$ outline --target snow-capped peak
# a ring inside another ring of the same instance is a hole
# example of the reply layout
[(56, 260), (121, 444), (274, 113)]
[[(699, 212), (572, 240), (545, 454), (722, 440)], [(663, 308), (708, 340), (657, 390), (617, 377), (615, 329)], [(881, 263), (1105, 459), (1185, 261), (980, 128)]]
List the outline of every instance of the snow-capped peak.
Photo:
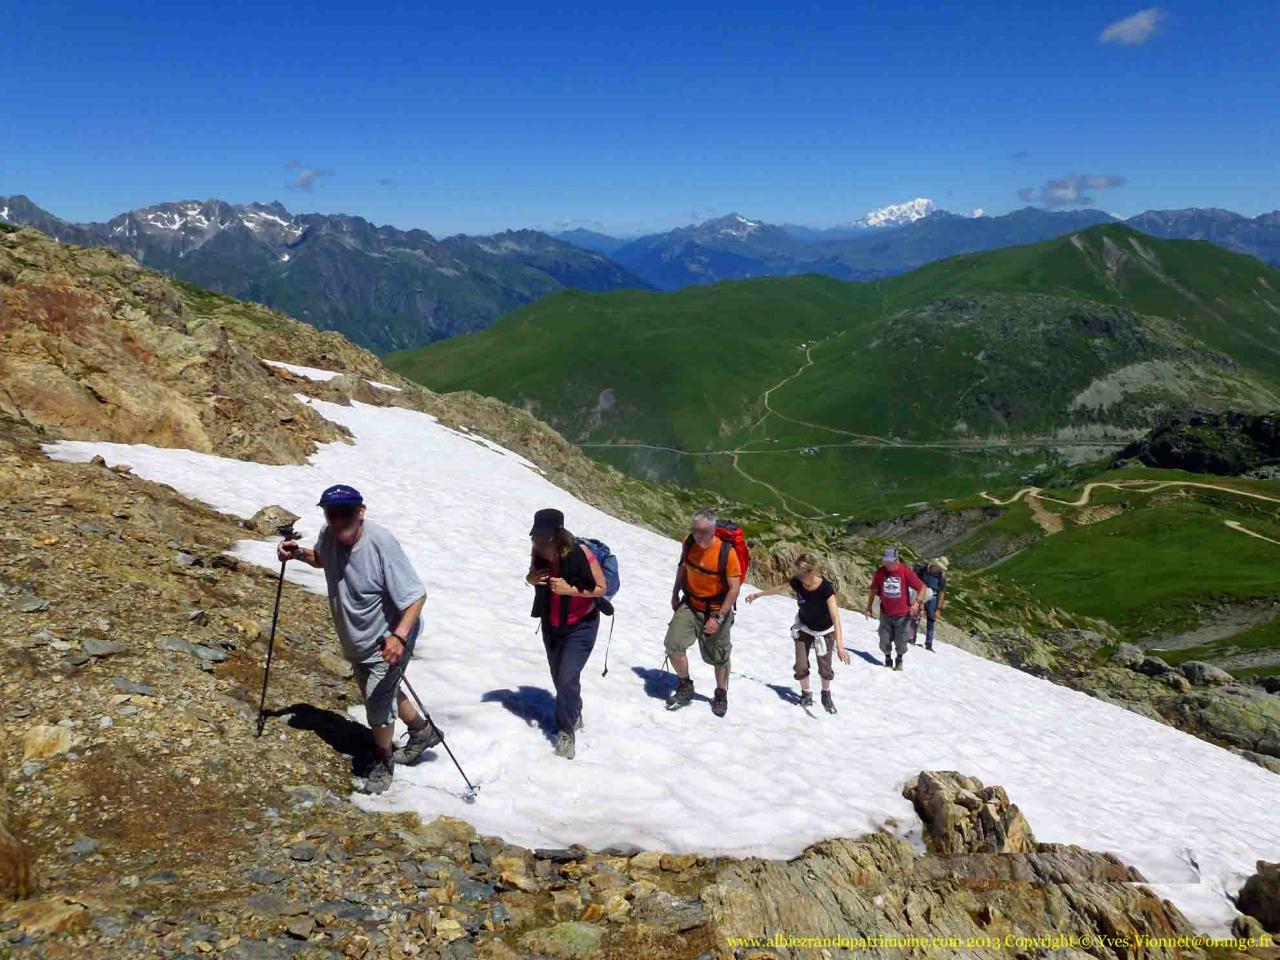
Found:
[(981, 207), (975, 208), (965, 215), (967, 218), (974, 219), (985, 217), (985, 209)]
[(876, 228), (883, 227), (901, 226), (923, 218), (934, 212), (937, 208), (933, 201), (927, 198), (917, 198), (903, 203), (891, 204), (868, 213), (855, 223), (863, 226)]
[(762, 222), (749, 219), (736, 212), (735, 213), (704, 222), (696, 229), (701, 233), (740, 238), (744, 238), (750, 235), (762, 226)]
[(9, 208), (6, 204), (3, 208), (0, 208), (0, 220), (8, 221)]

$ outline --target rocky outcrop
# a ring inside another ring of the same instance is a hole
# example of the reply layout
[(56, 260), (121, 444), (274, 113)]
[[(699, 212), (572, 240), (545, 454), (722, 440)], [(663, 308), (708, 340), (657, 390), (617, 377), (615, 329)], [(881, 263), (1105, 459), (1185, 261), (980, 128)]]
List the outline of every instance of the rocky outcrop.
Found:
[(1271, 863), (1258, 860), (1256, 873), (1248, 879), (1238, 895), (1236, 901), (1238, 909), (1243, 913), (1256, 919), (1264, 929), (1274, 934), (1280, 935), (1280, 863)]
[(10, 815), (7, 784), (0, 777), (0, 899), (16, 899), (28, 896), (34, 891), (32, 857), (25, 845), (12, 834), (9, 829)]
[(1114, 461), (1118, 464), (1135, 460), (1147, 466), (1223, 476), (1235, 476), (1280, 465), (1280, 414), (1251, 414), (1234, 411), (1217, 412), (1201, 411), (1189, 416), (1167, 420), (1117, 454)]
[[(769, 957), (798, 959), (813, 955), (815, 945), (768, 939), (780, 931), (824, 940), (833, 957), (963, 956), (968, 957), (1048, 956), (1199, 957), (1204, 953), (1183, 947), (1136, 947), (1139, 936), (1177, 938), (1194, 932), (1178, 910), (1145, 887), (1141, 875), (1112, 856), (1065, 845), (1035, 843), (1030, 828), (1000, 788), (954, 773), (925, 772), (912, 780), (904, 791), (922, 813), (932, 853), (920, 857), (903, 840), (887, 833), (817, 844), (790, 862), (754, 860), (724, 865), (701, 895), (721, 944), (757, 939)], [(1049, 953), (1095, 943), (1104, 953)]]
[(985, 787), (977, 779), (950, 771), (935, 773), (926, 771), (907, 783), (902, 795), (911, 802), (926, 827), (926, 836), (930, 850), (942, 855), (965, 853), (1022, 853), (1036, 850), (1036, 842), (1029, 825), (1017, 807), (1011, 804), (1003, 788), (998, 786)]
[(254, 350), (289, 341), (291, 357), (325, 345), (345, 354), (344, 362), (376, 363), (373, 358), (282, 315), (181, 286), (111, 251), (64, 246), (30, 229), (0, 236), (0, 411), (54, 436), (150, 443), (274, 463), (299, 462), (318, 442), (339, 439), (344, 433), (293, 398), (283, 383), (258, 361)]

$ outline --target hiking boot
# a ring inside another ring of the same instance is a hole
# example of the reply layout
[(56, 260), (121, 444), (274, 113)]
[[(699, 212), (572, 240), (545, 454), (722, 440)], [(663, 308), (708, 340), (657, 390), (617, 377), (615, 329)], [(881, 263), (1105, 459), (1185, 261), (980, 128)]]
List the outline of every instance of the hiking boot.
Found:
[(574, 759), (575, 755), (575, 735), (571, 732), (562, 731), (558, 735), (555, 747), (555, 752), (557, 756), (567, 759)]
[(903, 655), (898, 655), (895, 660), (892, 668), (896, 671), (902, 671), (903, 667)]
[(680, 678), (676, 689), (668, 698), (667, 703), (669, 707), (681, 707), (686, 706), (692, 701), (694, 694), (694, 685), (691, 678)]
[(416, 730), (411, 730), (407, 741), (403, 746), (397, 749), (393, 755), (393, 762), (403, 764), (410, 764), (417, 760), (423, 752), (440, 744), (443, 740), (443, 736), (433, 722), (427, 721), (423, 727)]
[(374, 760), (365, 780), (364, 792), (371, 794), (380, 794), (384, 792), (391, 786), (394, 775), (392, 759), (379, 757)]
[(718, 717), (723, 717), (727, 711), (727, 690), (724, 688), (716, 688), (713, 697), (711, 707), (713, 714)]
[(928, 651), (932, 652), (934, 649), (932, 641), (926, 641), (924, 648), (927, 652)]
[(811, 691), (802, 691), (800, 699), (800, 705), (803, 707), (811, 707), (813, 704), (813, 697)]
[(893, 668), (894, 664), (894, 659), (892, 654), (885, 654), (885, 659), (884, 666), (888, 668)]
[(821, 692), (821, 703), (825, 710), (830, 714), (835, 714), (837, 711), (832, 698), (831, 692), (825, 690)]

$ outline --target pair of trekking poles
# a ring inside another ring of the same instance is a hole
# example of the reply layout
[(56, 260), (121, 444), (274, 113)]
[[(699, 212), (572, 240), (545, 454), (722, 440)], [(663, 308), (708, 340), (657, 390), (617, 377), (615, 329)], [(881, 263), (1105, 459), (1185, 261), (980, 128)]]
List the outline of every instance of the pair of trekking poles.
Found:
[[(256, 736), (260, 738), (263, 732), (266, 720), (265, 703), (273, 657), (274, 641), (276, 633), (285, 572), (288, 560), (281, 562), (278, 578), (258, 715)], [(442, 730), (436, 726), (406, 675), (407, 657), (402, 657), (400, 662), (392, 669), (399, 671), (399, 680), (404, 683), (426, 723), (435, 728), (445, 749), (467, 786), (467, 792), (464, 798), (465, 802), (472, 803), (476, 800), (480, 787), (472, 784), (446, 741)], [(285, 540), (296, 540), (300, 535), (293, 529), (292, 522), (278, 527), (276, 533)], [(385, 645), (385, 638), (379, 640), (379, 650)]]

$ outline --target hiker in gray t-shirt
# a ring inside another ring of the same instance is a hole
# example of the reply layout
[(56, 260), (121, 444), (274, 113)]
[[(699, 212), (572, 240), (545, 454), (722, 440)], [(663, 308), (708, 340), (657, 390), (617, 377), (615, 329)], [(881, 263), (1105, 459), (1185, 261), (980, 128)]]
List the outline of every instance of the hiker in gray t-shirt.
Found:
[[(393, 534), (365, 518), (364, 502), (358, 491), (344, 484), (326, 488), (318, 504), (324, 509), (326, 523), (313, 548), (302, 547), (295, 541), (283, 541), (277, 550), (281, 562), (295, 558), (325, 571), (331, 615), (346, 658), (353, 666), (375, 742), (375, 761), (365, 782), (368, 792), (382, 793), (392, 782), (394, 761), (410, 762), (443, 739), (437, 729), (420, 716), (399, 688), (401, 675), (411, 655), (419, 632), (419, 617), (425, 601), (425, 588)], [(406, 746), (393, 752), (394, 714), (396, 710), (411, 732)]]

